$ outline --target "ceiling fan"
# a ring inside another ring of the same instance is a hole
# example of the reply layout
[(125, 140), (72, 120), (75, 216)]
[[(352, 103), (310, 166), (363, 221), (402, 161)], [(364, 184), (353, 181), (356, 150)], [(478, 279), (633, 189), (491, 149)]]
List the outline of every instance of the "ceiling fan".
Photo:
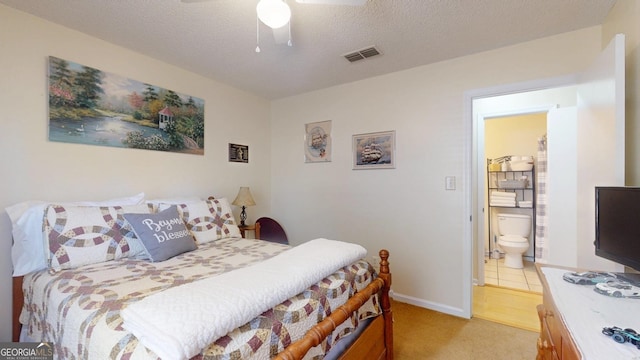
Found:
[[(285, 0), (259, 0), (256, 7), (257, 16), (259, 20), (273, 30), (275, 41), (280, 44), (287, 43), (288, 46), (292, 46), (291, 38), (290, 25), (291, 11)], [(364, 6), (368, 0), (295, 0), (297, 3), (306, 4), (332, 5)], [(195, 3), (211, 1), (218, 1), (216, 0), (180, 0), (184, 3)], [(256, 52), (260, 52), (259, 44), (256, 48)], [(259, 28), (257, 37), (259, 43)], [(290, 27), (284, 31), (286, 25)]]
[[(340, 5), (359, 6), (364, 5), (368, 0), (295, 0), (296, 2), (306, 4), (313, 4), (336, 5)], [(212, 1), (216, 0), (181, 0), (182, 2), (187, 3), (194, 3)]]

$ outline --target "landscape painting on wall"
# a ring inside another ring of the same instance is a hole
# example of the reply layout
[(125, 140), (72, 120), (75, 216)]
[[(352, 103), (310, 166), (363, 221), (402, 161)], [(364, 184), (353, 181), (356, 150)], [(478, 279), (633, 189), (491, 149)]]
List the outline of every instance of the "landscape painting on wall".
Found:
[(204, 100), (194, 97), (106, 72), (58, 58), (49, 56), (49, 137), (50, 141), (187, 153), (204, 155)]

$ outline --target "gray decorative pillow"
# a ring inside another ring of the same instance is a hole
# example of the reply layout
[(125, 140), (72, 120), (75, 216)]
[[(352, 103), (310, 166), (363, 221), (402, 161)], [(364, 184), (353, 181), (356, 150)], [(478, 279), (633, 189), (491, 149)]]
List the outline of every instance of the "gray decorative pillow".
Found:
[(160, 262), (185, 252), (191, 251), (196, 249), (196, 244), (192, 236), (178, 213), (176, 206), (172, 206), (167, 209), (158, 213), (152, 214), (124, 214), (125, 219), (131, 224), (137, 236), (142, 242), (152, 262)]

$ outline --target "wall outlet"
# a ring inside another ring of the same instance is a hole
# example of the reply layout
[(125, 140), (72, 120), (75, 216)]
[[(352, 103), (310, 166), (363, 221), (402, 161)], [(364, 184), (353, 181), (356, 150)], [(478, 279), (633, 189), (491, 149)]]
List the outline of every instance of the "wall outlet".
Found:
[(445, 179), (445, 190), (455, 190), (456, 186), (455, 176), (446, 176)]

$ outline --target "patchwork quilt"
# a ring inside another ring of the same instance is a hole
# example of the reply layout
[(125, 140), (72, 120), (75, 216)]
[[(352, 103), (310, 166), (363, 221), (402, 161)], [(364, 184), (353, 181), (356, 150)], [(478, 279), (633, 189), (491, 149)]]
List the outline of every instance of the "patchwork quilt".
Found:
[[(159, 292), (261, 262), (286, 250), (288, 246), (252, 239), (229, 238), (202, 244), (195, 250), (158, 263), (126, 258), (64, 270), (50, 274), (46, 271), (35, 272), (24, 276), (25, 303), (20, 319), (26, 328), (28, 337), (34, 341), (46, 341), (54, 343), (54, 357), (61, 359), (158, 359), (157, 355), (140, 344), (136, 337), (123, 328), (120, 311), (129, 305)], [(363, 259), (339, 270), (298, 295), (292, 297), (217, 340), (202, 351), (195, 359), (270, 359), (302, 336), (311, 327), (323, 319), (356, 292), (369, 284), (376, 276), (372, 266)], [(343, 324), (323, 343), (309, 352), (304, 359), (321, 359), (339, 339), (350, 334), (361, 321), (382, 313), (374, 296), (348, 321)]]

